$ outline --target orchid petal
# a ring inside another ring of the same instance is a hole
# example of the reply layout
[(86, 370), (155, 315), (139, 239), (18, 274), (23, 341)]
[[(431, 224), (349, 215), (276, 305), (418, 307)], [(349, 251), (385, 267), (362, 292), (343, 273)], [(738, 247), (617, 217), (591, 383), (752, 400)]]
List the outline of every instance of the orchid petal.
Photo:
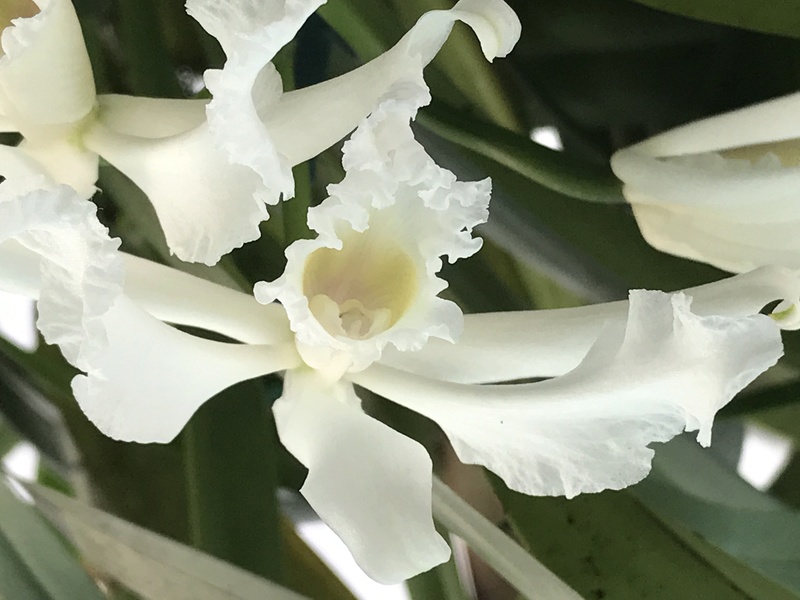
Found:
[(617, 152), (612, 158), (612, 169), (625, 182), (623, 193), (632, 206), (635, 217), (645, 239), (654, 247), (673, 254), (706, 262), (727, 270), (740, 272), (771, 263), (800, 268), (800, 246), (794, 233), (800, 218), (795, 191), (800, 183), (800, 166), (783, 166), (778, 156), (768, 152), (755, 162), (713, 154), (681, 156), (677, 158), (661, 159), (645, 154), (634, 147)]
[(731, 272), (743, 272), (761, 265), (780, 264), (800, 270), (800, 247), (796, 234), (800, 225), (800, 214), (795, 218), (779, 223), (762, 224), (743, 222), (733, 222), (722, 219), (707, 218), (699, 219), (695, 215), (676, 212), (657, 206), (644, 204), (631, 206), (642, 234), (649, 244), (662, 251), (675, 255), (707, 263)]
[(513, 11), (501, 0), (482, 1), (462, 0), (450, 11), (431, 11), (425, 14), (397, 45), (373, 61), (345, 75), (317, 85), (283, 94), (280, 79), (270, 61), (279, 48), (290, 40), (305, 20), (323, 1), (284, 2), (276, 1), (272, 11), (263, 9), (247, 0), (221, 5), (204, 0), (188, 0), (187, 9), (211, 34), (219, 38), (229, 59), (222, 71), (206, 71), (205, 80), (214, 97), (207, 110), (212, 133), (234, 163), (247, 165), (260, 175), (263, 187), (256, 196), (270, 204), (277, 203), (279, 194), (289, 199), (294, 191), (290, 168), (315, 156), (348, 134), (368, 115), (393, 86), (401, 82), (414, 82), (427, 91), (421, 78), (422, 69), (435, 56), (456, 20), (464, 21), (475, 31), (488, 60), (507, 54), (519, 38), (519, 21)]
[[(487, 219), (491, 182), (458, 182), (452, 173), (436, 165), (414, 138), (410, 123), (424, 89), (412, 84), (397, 87), (361, 125), (345, 145), (343, 163), (347, 174), (340, 184), (329, 186), (330, 197), (309, 212), (308, 225), (320, 235), (315, 240), (299, 240), (286, 249), (287, 265), (284, 274), (273, 283), (258, 282), (255, 289), (256, 299), (267, 304), (277, 298), (286, 310), (304, 360), (314, 368), (328, 370), (333, 380), (344, 370), (360, 370), (378, 359), (388, 343), (403, 351), (418, 349), (432, 336), (454, 341), (461, 333), (462, 313), (455, 304), (436, 296), (448, 285), (436, 275), (442, 267), (442, 255), (452, 261), (472, 255), (481, 247), (481, 239), (472, 237), (473, 228)], [(340, 319), (350, 305), (361, 316), (349, 325)], [(326, 319), (319, 302), (329, 302), (330, 316)]]
[(351, 385), (345, 383), (325, 384), (314, 373), (290, 372), (286, 377), (283, 396), (272, 406), (282, 444), (310, 470), (301, 492), (318, 514), (345, 542), (359, 565), (370, 577), (382, 583), (397, 583), (447, 560), (451, 551), (448, 546), (435, 530), (431, 513), (432, 463), (425, 449), (419, 444), (363, 413)]
[(6, 133), (11, 132), (18, 132), (19, 126), (14, 123), (9, 117), (0, 114), (0, 132)]
[(115, 439), (146, 443), (171, 441), (181, 430), (195, 411), (212, 396), (237, 382), (297, 366), (299, 360), (291, 343), (275, 346), (230, 344), (207, 340), (181, 332), (159, 321), (122, 294), (103, 318), (106, 340), (95, 339), (86, 368), (87, 375), (79, 375), (73, 381), (73, 391), (80, 406), (90, 420), (105, 434)]
[(782, 353), (779, 329), (768, 316), (756, 315), (740, 318), (693, 315), (689, 310), (690, 299), (681, 293), (669, 295), (660, 292), (632, 291), (627, 324), (609, 323), (578, 367), (559, 378), (531, 384), (475, 386), (445, 382), (412, 375), (377, 365), (349, 377), (352, 381), (435, 420), (447, 434), (462, 462), (484, 465), (502, 477), (509, 487), (527, 494), (573, 496), (580, 493), (622, 488), (641, 480), (649, 471), (653, 453), (648, 444), (667, 441), (682, 431), (698, 430), (698, 442), (709, 445), (714, 414), (745, 386), (779, 359)]
[(126, 272), (125, 293), (142, 308), (160, 320), (170, 323), (196, 327), (220, 333), (239, 341), (252, 344), (271, 344), (290, 341), (291, 333), (285, 311), (277, 304), (263, 305), (257, 302), (252, 295), (236, 291), (163, 265), (129, 255), (124, 255)]
[[(643, 153), (634, 147), (619, 151), (612, 158), (611, 164), (616, 175), (625, 182), (625, 194), (629, 201), (637, 206), (643, 204), (668, 207), (673, 211), (704, 218), (759, 223), (781, 223), (788, 219), (800, 219), (800, 211), (797, 207), (795, 191), (800, 183), (800, 167), (784, 167), (776, 156), (767, 154), (755, 163), (744, 159), (725, 158), (718, 154), (701, 154), (662, 159)], [(769, 199), (769, 203), (753, 202), (754, 198)]]
[[(435, 56), (446, 40), (455, 21), (462, 21), (472, 28), (477, 36), (487, 60), (507, 55), (518, 41), (521, 29), (519, 20), (511, 8), (501, 0), (462, 0), (449, 10), (436, 10), (425, 13), (394, 47), (368, 63), (346, 74), (319, 84), (284, 94), (268, 112), (264, 111), (262, 116), (276, 146), (290, 164), (297, 164), (314, 156), (346, 135), (367, 116), (394, 85), (411, 82), (428, 91), (422, 79), (422, 70)], [(315, 135), (297, 136), (297, 127), (304, 127)], [(427, 104), (429, 99), (425, 98), (418, 106)]]
[(794, 117), (800, 105), (800, 93), (786, 96), (679, 127), (617, 152), (611, 159), (612, 170), (624, 182), (623, 193), (631, 205), (642, 234), (651, 245), (665, 252), (708, 263), (726, 270), (738, 272), (773, 263), (800, 269), (800, 246), (794, 233), (800, 220), (795, 191), (800, 183), (800, 125)]
[(201, 125), (206, 121), (205, 110), (208, 100), (202, 99), (168, 99), (113, 95), (99, 95), (97, 120), (114, 132), (143, 138), (164, 138), (184, 133)]
[[(627, 317), (628, 301), (619, 301), (575, 308), (476, 314), (465, 315), (463, 334), (455, 345), (433, 338), (418, 352), (400, 352), (390, 346), (382, 355), (381, 364), (428, 377), (461, 383), (486, 383), (538, 377), (550, 377), (562, 375), (577, 367), (608, 322), (623, 323)], [(800, 279), (795, 271), (779, 267), (762, 267), (753, 271), (683, 291), (692, 298), (692, 313), (704, 316), (744, 317), (756, 314), (772, 301), (785, 300), (794, 310), (782, 310), (781, 318), (774, 317), (783, 329), (800, 328)]]
[[(187, 0), (186, 9), (208, 32), (219, 40), (228, 58), (223, 70), (207, 70), (203, 78), (213, 98), (207, 109), (208, 122), (212, 135), (233, 164), (246, 165), (261, 177), (261, 185), (256, 191), (256, 200), (275, 205), (281, 195), (287, 198), (294, 196), (294, 187), (290, 164), (284, 158), (259, 117), (259, 112), (274, 104), (282, 92), (280, 76), (270, 62), (278, 51), (293, 38), (304, 22), (326, 0), (297, 0), (293, 1), (273, 0), (267, 3), (243, 0), (221, 3), (211, 0)], [(306, 125), (296, 123), (292, 136), (301, 137), (303, 131), (313, 131)]]
[(256, 175), (245, 167), (229, 164), (225, 155), (214, 146), (206, 124), (173, 136), (158, 138), (136, 137), (113, 131), (98, 122), (84, 134), (84, 143), (125, 174), (145, 192), (154, 206), (171, 252), (183, 260), (213, 265), (227, 252), (261, 236), (258, 223), (268, 217), (263, 204), (253, 199)]
[(796, 119), (800, 106), (800, 92), (788, 95), (681, 126), (653, 137), (632, 147), (651, 156), (663, 157), (714, 152), (739, 147), (791, 139), (800, 137), (800, 122)]
[(72, 188), (62, 185), (55, 186), (48, 177), (37, 171), (35, 163), (14, 148), (2, 147), (0, 151), (0, 170), (9, 177), (0, 187), (0, 253), (3, 257), (20, 261), (12, 265), (3, 265), (0, 286), (9, 291), (23, 292), (38, 299), (38, 326), (47, 341), (59, 345), (66, 359), (79, 368), (87, 364), (83, 340), (102, 335), (102, 318), (122, 289), (122, 263), (117, 251), (119, 240), (109, 238), (107, 231), (97, 220), (95, 206), (79, 197)]
[(39, 142), (34, 141), (30, 138), (23, 139), (17, 148), (39, 163), (55, 181), (68, 185), (77, 191), (80, 196), (87, 199), (92, 197), (97, 189), (95, 185), (98, 176), (99, 160), (95, 153), (87, 151), (64, 138), (56, 137)]
[(0, 113), (13, 120), (27, 138), (40, 127), (74, 125), (89, 113), (94, 106), (95, 90), (92, 71), (79, 23), (70, 0), (36, 0), (41, 12), (31, 17), (14, 19), (11, 26), (4, 29), (0, 38), (4, 55), (0, 57)]
[(0, 290), (24, 296), (33, 299), (38, 299), (41, 287), (40, 259), (37, 253), (23, 246), (13, 239), (6, 239), (0, 242)]

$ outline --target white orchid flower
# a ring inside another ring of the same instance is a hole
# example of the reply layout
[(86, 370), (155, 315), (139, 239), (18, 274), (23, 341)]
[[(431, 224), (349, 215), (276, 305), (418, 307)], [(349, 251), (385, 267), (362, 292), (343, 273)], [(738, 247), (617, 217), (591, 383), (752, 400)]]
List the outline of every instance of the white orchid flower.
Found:
[(796, 93), (752, 106), (695, 122), (658, 135), (617, 152), (611, 159), (612, 169), (624, 183), (623, 190), (645, 239), (658, 250), (707, 263), (729, 271), (742, 272), (764, 265), (777, 264), (800, 270), (800, 239), (796, 234), (800, 221), (800, 203), (796, 200), (800, 179), (800, 125), (796, 116), (800, 110), (800, 94)]
[[(782, 355), (778, 319), (758, 314), (765, 304), (780, 298), (794, 306), (800, 296), (800, 283), (792, 271), (770, 267), (676, 294), (635, 290), (627, 301), (584, 308), (463, 316), (455, 304), (436, 297), (446, 284), (437, 277), (443, 255), (454, 261), (476, 252), (481, 242), (470, 235), (473, 227), (487, 218), (489, 182), (464, 183), (434, 164), (410, 133), (409, 121), (428, 93), (418, 82), (397, 83), (345, 146), (346, 177), (308, 218), (318, 238), (296, 242), (287, 250), (288, 268), (278, 281), (256, 285), (257, 299), (138, 258), (127, 257), (124, 291), (90, 328), (76, 315), (61, 327), (68, 357), (85, 356), (72, 388), (84, 412), (104, 433), (120, 440), (163, 443), (173, 439), (203, 402), (236, 382), (270, 373), (284, 374), (284, 393), (273, 407), (281, 441), (310, 471), (301, 491), (320, 516), (341, 536), (365, 571), (379, 582), (398, 582), (448, 559), (448, 546), (435, 530), (431, 514), (432, 462), (422, 446), (362, 412), (355, 385), (364, 387), (437, 421), (463, 461), (487, 466), (514, 489), (528, 494), (567, 495), (624, 487), (642, 479), (650, 469), (651, 442), (663, 442), (685, 430), (698, 431), (698, 442), (708, 445), (714, 413)], [(193, 326), (222, 334), (240, 343), (212, 341), (174, 329), (166, 323)], [(84, 286), (74, 296), (93, 308), (108, 291)], [(798, 327), (797, 311), (782, 310), (783, 327)], [(536, 377), (554, 377), (537, 383), (492, 384)]]
[(396, 46), (361, 68), (321, 84), (284, 94), (279, 75), (270, 61), (324, 0), (273, 0), (265, 3), (248, 0), (187, 0), (187, 10), (224, 46), (228, 59), (223, 70), (208, 70), (205, 78), (214, 100), (169, 100), (112, 95), (96, 96), (91, 67), (71, 0), (35, 0), (41, 11), (31, 17), (15, 19), (3, 32), (0, 62), (0, 130), (23, 133), (22, 150), (39, 161), (57, 181), (69, 184), (88, 198), (95, 190), (99, 155), (122, 171), (148, 195), (158, 215), (170, 250), (183, 260), (215, 264), (223, 254), (259, 237), (259, 223), (269, 217), (265, 206), (293, 196), (292, 166), (311, 158), (347, 135), (374, 107), (378, 99), (397, 81), (422, 79), (422, 70), (444, 43), (455, 20), (462, 20), (475, 30), (488, 60), (507, 54), (519, 38), (520, 24), (512, 10), (501, 0), (461, 0), (452, 10), (427, 12)]

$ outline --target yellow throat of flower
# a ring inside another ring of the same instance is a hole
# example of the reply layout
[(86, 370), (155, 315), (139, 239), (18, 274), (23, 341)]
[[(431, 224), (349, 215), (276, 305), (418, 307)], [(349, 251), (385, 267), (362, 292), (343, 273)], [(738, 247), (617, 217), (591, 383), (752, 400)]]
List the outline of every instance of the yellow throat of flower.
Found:
[(725, 158), (732, 159), (742, 159), (747, 160), (754, 164), (767, 155), (771, 154), (778, 158), (782, 166), (787, 167), (791, 167), (800, 165), (800, 139), (791, 139), (782, 141), (740, 147), (726, 150), (719, 153)]
[(345, 237), (342, 250), (326, 248), (318, 249), (309, 256), (305, 265), (303, 280), (303, 291), (308, 300), (311, 313), (329, 334), (358, 340), (370, 338), (392, 327), (403, 315), (411, 304), (417, 292), (417, 268), (412, 258), (404, 251), (383, 243), (377, 244), (365, 234), (354, 233)]

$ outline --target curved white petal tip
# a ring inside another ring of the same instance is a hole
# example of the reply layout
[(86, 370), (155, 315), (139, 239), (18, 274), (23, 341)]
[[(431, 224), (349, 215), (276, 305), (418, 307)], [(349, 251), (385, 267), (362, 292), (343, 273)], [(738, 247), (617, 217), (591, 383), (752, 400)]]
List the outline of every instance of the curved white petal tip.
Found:
[[(472, 27), (478, 37), (484, 56), (491, 62), (494, 58), (507, 56), (513, 49), (521, 36), (521, 23), (518, 17), (511, 7), (502, 0), (460, 0), (454, 7), (453, 11), (463, 11), (468, 14), (461, 19)], [(483, 22), (476, 20), (470, 13), (481, 16)]]

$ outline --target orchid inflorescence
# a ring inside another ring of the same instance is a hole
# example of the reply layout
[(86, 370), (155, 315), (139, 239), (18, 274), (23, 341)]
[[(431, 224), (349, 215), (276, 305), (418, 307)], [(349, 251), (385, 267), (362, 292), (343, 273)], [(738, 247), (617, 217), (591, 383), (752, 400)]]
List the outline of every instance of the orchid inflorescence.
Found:
[[(633, 289), (628, 300), (578, 308), (464, 315), (455, 303), (439, 296), (448, 285), (439, 275), (444, 261), (467, 259), (482, 247), (472, 230), (488, 219), (491, 181), (464, 182), (435, 162), (415, 139), (410, 123), (431, 98), (422, 75), (458, 20), (472, 28), (488, 61), (511, 52), (520, 34), (519, 20), (502, 0), (461, 0), (450, 10), (429, 11), (392, 49), (358, 69), (312, 87), (286, 92), (272, 60), (322, 2), (315, 0), (187, 0), (187, 11), (223, 45), (225, 68), (204, 73), (211, 99), (173, 100), (96, 94), (90, 64), (70, 0), (38, 0), (36, 15), (14, 19), (3, 32), (0, 62), (0, 128), (23, 134), (19, 147), (0, 147), (0, 287), (38, 299), (39, 329), (81, 373), (72, 382), (75, 400), (104, 434), (123, 441), (168, 443), (205, 401), (235, 383), (274, 372), (283, 375), (283, 396), (272, 406), (281, 442), (309, 471), (301, 492), (318, 514), (339, 534), (367, 574), (381, 582), (401, 581), (447, 560), (450, 547), (436, 531), (431, 513), (432, 461), (423, 446), (363, 412), (358, 392), (363, 387), (438, 423), (462, 462), (483, 465), (525, 495), (569, 495), (627, 487), (648, 475), (653, 444), (692, 430), (708, 446), (715, 413), (782, 356), (780, 329), (796, 329), (800, 281), (774, 254), (739, 236), (749, 193), (762, 185), (774, 192), (775, 210), (763, 212), (755, 234), (766, 243), (774, 220), (788, 227), (782, 183), (797, 167), (761, 146), (771, 134), (720, 140), (714, 148), (704, 138), (742, 119), (756, 127), (758, 113), (796, 104), (795, 96), (650, 140), (616, 154), (613, 163), (644, 234), (655, 246), (743, 273), (727, 279), (674, 293)], [(213, 265), (226, 253), (258, 237), (270, 205), (293, 198), (292, 169), (349, 135), (342, 152), (343, 180), (328, 187), (328, 198), (307, 212), (314, 238), (291, 241), (281, 277), (258, 283), (249, 295), (122, 252), (97, 219), (92, 197), (100, 157), (115, 166), (145, 192), (155, 208), (170, 250), (181, 259)], [(173, 326), (212, 331), (233, 341), (214, 341)], [(723, 202), (709, 192), (719, 186), (741, 190)], [(759, 312), (773, 300), (785, 301), (771, 316)]]

